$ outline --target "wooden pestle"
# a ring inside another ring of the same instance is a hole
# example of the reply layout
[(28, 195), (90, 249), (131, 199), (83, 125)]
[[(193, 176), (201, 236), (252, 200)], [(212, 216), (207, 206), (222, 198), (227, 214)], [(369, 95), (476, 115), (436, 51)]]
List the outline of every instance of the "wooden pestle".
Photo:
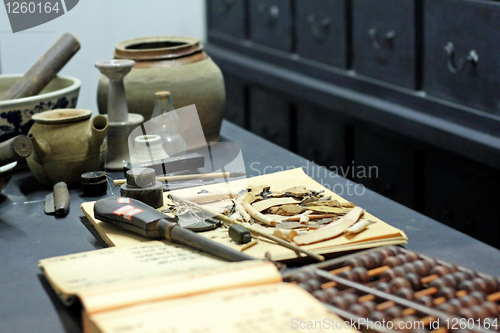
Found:
[(36, 95), (49, 83), (80, 48), (80, 45), (78, 41), (73, 35), (66, 33), (29, 69), (24, 76), (17, 81), (0, 99), (0, 101), (21, 98)]
[(26, 136), (20, 135), (0, 143), (0, 166), (2, 166), (22, 159), (28, 157), (32, 153), (33, 147), (31, 140)]

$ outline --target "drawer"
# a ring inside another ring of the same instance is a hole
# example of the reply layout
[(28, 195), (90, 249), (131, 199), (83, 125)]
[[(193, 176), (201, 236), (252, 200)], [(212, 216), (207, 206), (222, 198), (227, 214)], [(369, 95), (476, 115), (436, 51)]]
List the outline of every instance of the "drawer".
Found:
[(354, 69), (359, 73), (400, 86), (412, 89), (416, 89), (416, 24), (415, 20), (416, 12), (416, 0), (354, 0), (353, 13), (353, 29)]
[(250, 88), (250, 100), (249, 105), (250, 119), (249, 129), (256, 134), (278, 145), (287, 149), (291, 149), (291, 125), (290, 108), (288, 102), (275, 93), (257, 88)]
[(224, 79), (225, 83), (226, 93), (226, 110), (224, 114), (224, 118), (244, 128), (248, 127), (247, 126), (246, 115), (246, 96), (245, 90), (246, 90), (244, 82), (230, 76), (225, 75)]
[(411, 141), (394, 133), (390, 133), (385, 130), (364, 125), (365, 126), (356, 126), (354, 130), (354, 159), (349, 164), (347, 169), (349, 177), (362, 184), (368, 188), (408, 207), (414, 208), (414, 172), (415, 164), (413, 147)]
[(424, 23), (425, 27), (424, 44), (425, 48), (424, 59), (424, 89), (429, 94), (495, 114), (500, 114), (500, 49), (500, 3), (490, 1), (440, 0), (426, 0), (424, 8), (425, 19)]
[(498, 170), (493, 170), (464, 158), (444, 152), (433, 152), (426, 155), (424, 171), (425, 175), (424, 204), (424, 214), (434, 219), (500, 249), (500, 206), (498, 202), (500, 187), (500, 179)]
[(246, 38), (246, 25), (245, 4), (245, 0), (207, 0), (208, 12), (208, 29), (227, 34), (239, 38)]
[(347, 0), (296, 0), (295, 5), (296, 29), (295, 31), (297, 52), (300, 56), (342, 68), (347, 68), (348, 36), (348, 19)]
[(297, 105), (297, 122), (295, 132), (297, 136), (297, 153), (309, 160), (335, 171), (346, 165), (346, 155), (348, 124), (346, 119), (341, 115), (331, 110), (327, 110), (307, 105)]
[(291, 4), (290, 0), (250, 0), (250, 38), (257, 43), (285, 51), (290, 52), (293, 50), (292, 29), (292, 21)]

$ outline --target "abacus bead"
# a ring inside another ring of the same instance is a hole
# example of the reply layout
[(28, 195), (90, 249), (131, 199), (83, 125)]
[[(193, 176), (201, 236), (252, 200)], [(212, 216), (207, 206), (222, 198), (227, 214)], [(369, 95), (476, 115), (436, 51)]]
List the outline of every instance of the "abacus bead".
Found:
[(343, 297), (347, 304), (349, 305), (353, 304), (357, 302), (358, 296), (355, 294), (354, 293), (350, 293), (350, 294), (343, 295)]
[[(453, 315), (457, 315), (458, 313), (458, 308), (455, 306), (451, 304), (447, 303), (442, 303), (444, 304), (441, 304), (436, 308), (440, 311)], [(431, 302), (432, 304), (432, 301)]]
[(309, 292), (310, 293), (314, 292), (313, 291), (313, 290), (309, 284), (307, 283), (298, 283), (298, 286), (303, 289)]
[(433, 301), (432, 297), (425, 295), (416, 299), (417, 302), (423, 305), (428, 307), (432, 307), (433, 305)]
[(360, 260), (361, 262), (365, 268), (370, 269), (374, 268), (376, 265), (376, 263), (371, 258), (366, 255), (365, 255), (360, 258)]
[(481, 291), (485, 291), (486, 293), (487, 287), (487, 286), (484, 280), (480, 278), (474, 278), (472, 281), (477, 290)]
[(455, 298), (454, 299), (450, 299), (447, 303), (456, 308), (458, 313), (458, 310), (463, 307), (462, 304), (462, 303), (459, 299)]
[(362, 266), (362, 265), (359, 259), (357, 258), (352, 258), (345, 261), (344, 265), (346, 266), (355, 267)]
[(413, 273), (409, 273), (405, 275), (405, 279), (411, 284), (413, 290), (416, 291), (420, 290), (422, 287), (421, 281), (418, 275), (417, 275)]
[(462, 290), (464, 290), (470, 293), (471, 292), (476, 290), (476, 288), (473, 282), (471, 281), (465, 280), (467, 281), (462, 281), (459, 285), (458, 283), (457, 289)]
[(372, 321), (377, 322), (383, 322), (381, 321), (386, 320), (386, 314), (380, 311), (374, 311), (369, 315), (369, 319)]
[(303, 273), (310, 279), (318, 279), (318, 275), (315, 270), (311, 268), (312, 269), (302, 269)]
[(476, 298), (471, 297), (468, 295), (467, 295), (460, 298), (459, 299), (460, 303), (462, 304), (462, 308), (469, 307), (470, 307), (479, 303)]
[(474, 318), (485, 318), (489, 316), (489, 310), (479, 305), (475, 305), (470, 308), (470, 309), (474, 315)]
[(333, 297), (338, 295), (339, 294), (339, 290), (336, 288), (327, 288), (326, 290), (325, 288), (325, 293), (327, 296), (327, 302), (329, 302), (332, 298)]
[(451, 273), (455, 279), (457, 283), (458, 284), (463, 281), (467, 280), (468, 279), (465, 273), (458, 271), (458, 272)]
[(352, 276), (354, 281), (362, 283), (367, 283), (370, 281), (370, 277), (367, 272), (366, 268), (362, 267), (356, 267), (352, 269)]
[(443, 262), (442, 264), (441, 262), (441, 265), (449, 269), (450, 272), (454, 272), (457, 271), (457, 265), (452, 263)]
[(476, 273), (473, 270), (469, 269), (464, 269), (461, 271), (465, 274), (466, 274), (468, 280), (470, 280), (476, 277)]
[(382, 260), (388, 257), (392, 256), (392, 252), (387, 249), (382, 249), (379, 251), (378, 252), (383, 258)]
[(292, 280), (300, 283), (301, 282), (305, 282), (309, 279), (307, 275), (302, 271), (296, 271), (291, 277)]
[(405, 254), (400, 253), (401, 254), (399, 254), (395, 257), (398, 258), (403, 262), (401, 263), (404, 263), (408, 262), (408, 260), (405, 255)]
[(368, 257), (372, 259), (375, 264), (374, 268), (375, 267), (377, 267), (381, 265), (384, 258), (379, 252), (373, 252), (369, 254), (368, 253)]
[(436, 274), (441, 277), (451, 272), (449, 268), (444, 266), (436, 266), (432, 268), (429, 273), (431, 275)]
[(341, 309), (347, 309), (348, 305), (342, 296), (337, 295), (337, 296), (332, 297), (332, 298), (330, 301), (331, 304)]
[(391, 292), (391, 288), (389, 284), (390, 283), (382, 282), (376, 286), (376, 290), (383, 291), (381, 292), (389, 293)]
[(401, 317), (402, 315), (401, 307), (400, 309), (398, 306), (394, 306), (389, 308), (384, 311), (388, 320), (390, 320)]
[(316, 279), (311, 279), (307, 282), (306, 283), (310, 286), (313, 291), (316, 290), (322, 289), (321, 288), (321, 283)]
[(393, 269), (388, 269), (380, 274), (380, 278), (384, 279), (385, 280), (389, 281), (393, 279), (397, 276)]
[(435, 260), (431, 258), (424, 258), (423, 261), (429, 270), (430, 270), (437, 264), (436, 260)]
[(396, 246), (390, 246), (388, 249), (394, 254), (392, 255), (397, 255), (401, 253), (401, 248)]
[(489, 316), (495, 317), (498, 316), (499, 312), (499, 310), (498, 305), (492, 302), (487, 301), (482, 304), (483, 307), (489, 311)]
[(412, 290), (408, 288), (401, 288), (396, 292), (396, 296), (409, 300), (411, 300), (414, 298), (414, 294)]
[(312, 295), (320, 301), (323, 302), (328, 302), (329, 298), (329, 295), (324, 291), (326, 290), (316, 290), (312, 292)]
[(498, 283), (495, 277), (494, 277), (490, 275), (483, 275), (483, 277), (482, 278), (485, 283), (487, 287), (487, 289), (486, 291), (488, 294), (496, 292), (498, 289)]
[(457, 285), (457, 281), (453, 275), (454, 274), (447, 274), (442, 277), (442, 278), (444, 282), (445, 282), (447, 286), (451, 287), (455, 287)]
[(352, 313), (362, 318), (366, 318), (368, 314), (368, 312), (366, 308), (363, 305), (356, 303), (354, 304), (353, 304), (348, 308), (348, 312)]
[(454, 288), (448, 287), (444, 287), (439, 289), (436, 295), (438, 297), (444, 297), (447, 299), (451, 299), (455, 297), (456, 295), (456, 291)]
[(393, 268), (392, 269), (396, 275), (396, 276), (400, 277), (404, 277), (405, 276), (407, 272), (405, 270), (402, 266), (398, 266)]
[(343, 271), (338, 274), (339, 277), (352, 281), (353, 281), (353, 276), (352, 271)]
[(463, 308), (459, 310), (459, 315), (468, 319), (474, 319), (475, 317), (475, 316), (471, 309), (467, 308)]
[(408, 262), (412, 262), (418, 260), (419, 258), (419, 254), (416, 252), (411, 251), (406, 253), (405, 254), (405, 255), (407, 259)]
[(376, 303), (373, 301), (366, 301), (362, 303), (361, 304), (366, 307), (367, 311), (370, 313), (376, 310)]
[(400, 259), (396, 257), (391, 256), (384, 259), (382, 265), (387, 266), (393, 267), (401, 265), (402, 263)]
[(468, 295), (473, 298), (474, 298), (479, 302), (483, 302), (486, 298), (486, 294), (480, 291), (474, 291), (468, 294)]
[(416, 273), (416, 270), (412, 262), (408, 262), (406, 263), (401, 266), (405, 271), (407, 273)]
[(441, 278), (437, 278), (429, 283), (430, 288), (431, 287), (434, 287), (438, 289), (440, 289), (447, 286), (445, 282)]
[(394, 279), (389, 283), (390, 285), (391, 290), (394, 294), (396, 292), (401, 288), (411, 288), (411, 284), (405, 279), (401, 277), (398, 277)]
[(422, 277), (425, 276), (427, 276), (430, 270), (427, 266), (423, 260), (419, 260), (412, 263), (416, 271), (416, 273)]

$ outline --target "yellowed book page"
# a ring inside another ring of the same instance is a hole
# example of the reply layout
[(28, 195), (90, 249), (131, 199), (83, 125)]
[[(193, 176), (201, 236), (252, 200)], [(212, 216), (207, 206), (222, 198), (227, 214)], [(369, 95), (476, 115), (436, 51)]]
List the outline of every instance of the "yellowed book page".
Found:
[(331, 332), (332, 324), (338, 326), (337, 332), (353, 333), (358, 332), (344, 324), (344, 320), (327, 310), (313, 297), (298, 287), (290, 284), (282, 283), (269, 285), (241, 288), (184, 298), (175, 300), (150, 303), (114, 311), (91, 315), (90, 319), (103, 333), (112, 333), (125, 332), (131, 333), (190, 332), (201, 332), (208, 333), (212, 332), (253, 333), (276, 332), (284, 333), (289, 332)]
[[(326, 241), (304, 246), (304, 248), (320, 254), (325, 254), (345, 251), (345, 248), (354, 249), (360, 249), (369, 248), (371, 243), (377, 244), (381, 241), (385, 240), (392, 244), (404, 244), (408, 241), (406, 235), (400, 230), (384, 222), (367, 212), (363, 218), (376, 222), (360, 233), (352, 236), (342, 236)], [(301, 185), (316, 191), (324, 190), (326, 195), (342, 203), (348, 201), (325, 188), (320, 184), (305, 174), (301, 168), (279, 172), (232, 182), (231, 190), (242, 189), (247, 185), (271, 185), (271, 191), (278, 192), (293, 187)], [(108, 223), (93, 219), (93, 203), (83, 203), (82, 209), (87, 217), (96, 225), (96, 229), (100, 229), (109, 240), (110, 245), (122, 246), (134, 242), (143, 241), (147, 239), (109, 225)], [(279, 261), (297, 258), (298, 254), (292, 250), (277, 245), (269, 241), (261, 240), (257, 244), (246, 250), (245, 253), (256, 258), (265, 258), (266, 251), (270, 253), (273, 260)], [(199, 233), (199, 234), (239, 251), (243, 247), (231, 241), (226, 232), (218, 230)], [(217, 184), (174, 191), (179, 196), (187, 195), (192, 196), (204, 189), (219, 192), (224, 191), (225, 184)], [(230, 204), (227, 200), (208, 205), (213, 208), (221, 208)], [(165, 202), (170, 202), (167, 198), (168, 192), (164, 192)]]
[(146, 242), (130, 246), (116, 247), (41, 260), (39, 264), (56, 291), (66, 296), (77, 295), (89, 313), (146, 301), (176, 297), (230, 287), (276, 282), (281, 281), (281, 276), (273, 264), (256, 261), (250, 261), (238, 263), (228, 263), (184, 249), (166, 245), (160, 242)]

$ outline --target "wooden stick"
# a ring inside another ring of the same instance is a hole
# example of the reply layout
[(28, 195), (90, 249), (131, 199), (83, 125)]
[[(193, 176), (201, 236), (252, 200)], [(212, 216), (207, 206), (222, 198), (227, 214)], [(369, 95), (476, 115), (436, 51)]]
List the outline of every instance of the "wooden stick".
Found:
[(32, 96), (37, 94), (54, 78), (59, 71), (73, 56), (80, 48), (80, 45), (78, 41), (73, 35), (66, 33), (59, 39), (56, 42), (25, 74), (25, 75), (16, 82), (10, 88), (0, 99), (0, 100), (8, 100)]
[[(182, 175), (170, 176), (166, 176), (156, 177), (157, 180), (163, 182), (170, 182), (190, 180), (201, 179), (218, 179), (223, 178), (240, 177), (246, 174), (242, 172), (222, 172), (224, 173), (219, 173), (197, 174)], [(118, 179), (114, 181), (114, 186), (118, 186), (122, 185), (126, 183), (126, 179)]]
[(275, 221), (269, 217), (264, 215), (256, 210), (251, 204), (247, 202), (243, 202), (242, 205), (246, 212), (256, 220), (264, 224), (271, 226), (276, 226), (276, 221)]
[(300, 247), (290, 243), (277, 237), (267, 234), (248, 225), (244, 225), (236, 220), (219, 213), (211, 208), (194, 203), (184, 199), (176, 195), (170, 194), (168, 195), (173, 201), (182, 202), (192, 206), (199, 209), (224, 222), (231, 224), (238, 224), (243, 226), (249, 230), (253, 233), (260, 236), (271, 240), (282, 246), (290, 249), (297, 252), (302, 253), (315, 259), (319, 261), (324, 261), (325, 259), (323, 256), (313, 253)]
[(32, 152), (33, 146), (29, 138), (23, 135), (20, 135), (0, 143), (0, 166), (6, 165), (15, 161), (18, 161), (29, 156)]
[[(312, 214), (311, 215), (307, 215), (311, 221), (311, 219), (329, 218), (336, 217), (339, 215), (333, 214), (315, 214), (317, 215)], [(299, 221), (301, 217), (302, 216), (294, 216), (281, 220), (286, 222)]]
[(259, 242), (256, 240), (254, 240), (242, 246), (240, 250), (242, 252), (257, 244)]

